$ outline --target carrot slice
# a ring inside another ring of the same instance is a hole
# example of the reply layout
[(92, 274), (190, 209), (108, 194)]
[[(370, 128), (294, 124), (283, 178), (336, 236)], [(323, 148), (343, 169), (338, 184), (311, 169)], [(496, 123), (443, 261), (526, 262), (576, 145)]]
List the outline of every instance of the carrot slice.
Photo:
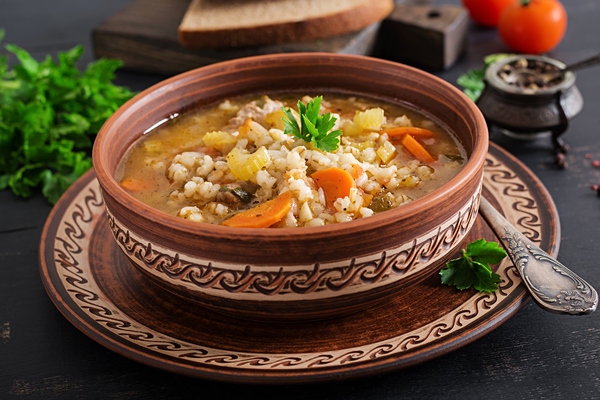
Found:
[(380, 132), (380, 134), (386, 133), (391, 140), (396, 139), (400, 139), (403, 135), (409, 134), (415, 137), (423, 137), (427, 138), (434, 137), (435, 133), (432, 131), (424, 128), (414, 127), (398, 127), (394, 128), (386, 129)]
[(340, 168), (333, 167), (317, 171), (311, 176), (323, 191), (328, 206), (333, 209), (333, 205), (336, 199), (350, 195), (350, 189), (356, 187), (356, 184), (354, 179), (350, 173)]
[(401, 144), (415, 157), (422, 162), (427, 163), (433, 163), (435, 160), (423, 146), (414, 138), (410, 135), (405, 135), (401, 140)]
[(148, 188), (148, 183), (145, 181), (140, 179), (130, 178), (126, 178), (121, 181), (120, 184), (121, 187), (128, 191), (140, 191), (147, 190)]
[(357, 179), (362, 175), (364, 171), (362, 167), (358, 164), (352, 164), (351, 166), (352, 170), (350, 173), (353, 179)]
[(274, 199), (270, 200), (255, 207), (237, 214), (223, 222), (223, 225), (231, 227), (248, 228), (266, 228), (282, 220), (289, 211), (290, 211), (292, 203), (292, 196), (290, 191), (281, 194)]

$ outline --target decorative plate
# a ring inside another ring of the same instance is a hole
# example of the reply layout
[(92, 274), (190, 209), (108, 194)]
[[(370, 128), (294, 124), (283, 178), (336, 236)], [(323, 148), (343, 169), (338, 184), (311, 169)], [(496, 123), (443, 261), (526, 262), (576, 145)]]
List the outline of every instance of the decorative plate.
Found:
[[(481, 337), (514, 315), (530, 299), (514, 267), (506, 258), (495, 270), (503, 278), (499, 290), (492, 294), (479, 293), (474, 290), (461, 291), (441, 284), (437, 274), (403, 291), (389, 301), (352, 315), (328, 320), (298, 323), (272, 323), (238, 319), (222, 315), (162, 291), (130, 265), (114, 241), (106, 218), (99, 186), (91, 170), (78, 180), (61, 198), (48, 217), (40, 243), (40, 265), (41, 277), (49, 296), (61, 313), (76, 327), (92, 339), (119, 354), (147, 365), (190, 376), (233, 382), (272, 383), (312, 382), (363, 376), (415, 365), (457, 349)], [(557, 211), (550, 196), (539, 180), (520, 161), (492, 143), (485, 167), (483, 193), (522, 233), (552, 255), (558, 252), (560, 229)], [(497, 240), (483, 218), (478, 217), (467, 239)]]

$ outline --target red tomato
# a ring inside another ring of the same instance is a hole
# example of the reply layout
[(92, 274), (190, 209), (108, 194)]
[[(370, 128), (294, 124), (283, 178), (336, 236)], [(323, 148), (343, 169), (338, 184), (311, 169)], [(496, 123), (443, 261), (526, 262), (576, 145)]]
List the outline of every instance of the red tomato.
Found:
[(481, 25), (492, 27), (497, 25), (500, 15), (504, 8), (518, 0), (462, 0), (463, 6), (467, 9), (472, 20)]
[(533, 54), (540, 54), (550, 51), (558, 45), (564, 36), (567, 26), (567, 14), (562, 4), (557, 0), (520, 0), (505, 8), (500, 17), (498, 24), (498, 31), (501, 38), (507, 46), (518, 52)]

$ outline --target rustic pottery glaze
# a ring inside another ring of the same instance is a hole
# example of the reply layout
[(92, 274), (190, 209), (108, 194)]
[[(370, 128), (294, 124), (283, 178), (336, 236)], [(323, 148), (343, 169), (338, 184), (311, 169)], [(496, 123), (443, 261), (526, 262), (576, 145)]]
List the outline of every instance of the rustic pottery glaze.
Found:
[[(358, 311), (385, 300), (438, 271), (440, 262), (448, 258), (462, 243), (476, 219), (482, 182), (483, 166), (488, 147), (488, 131), (483, 115), (465, 95), (448, 83), (423, 71), (397, 63), (367, 57), (326, 53), (297, 53), (252, 57), (210, 65), (168, 79), (144, 91), (120, 108), (105, 124), (96, 138), (93, 153), (94, 166), (105, 203), (108, 223), (115, 240), (132, 265), (156, 285), (187, 301), (185, 307), (206, 306), (216, 311), (245, 318), (279, 320), (296, 320), (329, 318)], [(440, 189), (402, 207), (352, 222), (321, 227), (273, 229), (244, 229), (196, 223), (160, 212), (131, 197), (114, 179), (118, 165), (128, 148), (153, 126), (191, 108), (243, 94), (279, 91), (336, 91), (410, 104), (444, 124), (459, 137), (469, 156), (469, 161), (460, 173)]]

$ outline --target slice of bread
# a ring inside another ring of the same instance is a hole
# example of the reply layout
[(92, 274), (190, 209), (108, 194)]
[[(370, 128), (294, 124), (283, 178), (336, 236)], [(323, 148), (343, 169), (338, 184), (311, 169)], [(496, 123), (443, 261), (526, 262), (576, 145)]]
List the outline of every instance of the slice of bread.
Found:
[(181, 22), (178, 30), (180, 43), (186, 48), (220, 48), (262, 45), (315, 40), (360, 30), (387, 17), (393, 11), (394, 0), (337, 0), (333, 1), (323, 0), (192, 0), (188, 9)]

